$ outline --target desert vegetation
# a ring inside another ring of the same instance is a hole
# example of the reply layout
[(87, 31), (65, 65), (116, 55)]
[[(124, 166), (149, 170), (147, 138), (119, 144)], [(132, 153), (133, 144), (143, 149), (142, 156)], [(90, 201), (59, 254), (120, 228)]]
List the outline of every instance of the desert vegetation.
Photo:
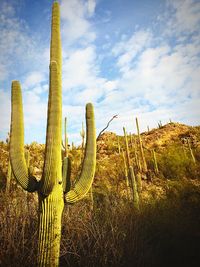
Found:
[[(122, 151), (126, 150), (125, 138), (110, 132), (104, 132), (97, 143), (97, 164), (92, 193), (93, 197), (89, 194), (77, 204), (64, 206), (62, 222), (62, 231), (60, 253), (60, 266), (134, 266), (195, 266), (199, 266), (199, 251), (200, 192), (199, 174), (200, 170), (199, 157), (199, 140), (200, 128), (187, 126), (176, 123), (170, 123), (161, 127), (141, 134), (148, 171), (152, 175), (150, 180), (142, 174), (142, 188), (139, 194), (139, 210), (135, 207), (132, 197), (127, 196), (127, 184)], [(0, 230), (1, 250), (0, 254), (1, 266), (36, 266), (37, 259), (38, 229), (38, 201), (36, 193), (27, 193), (19, 187), (13, 176), (11, 179), (9, 192), (5, 192), (9, 161), (8, 143), (0, 142), (1, 154), (1, 219)], [(30, 152), (30, 167), (33, 173), (39, 180), (41, 176), (45, 150), (45, 145), (33, 143), (24, 147)], [(82, 160), (82, 143), (81, 145), (69, 149), (68, 153), (71, 160), (71, 184), (79, 173)], [(135, 153), (132, 147), (129, 134), (130, 161), (136, 174), (137, 168), (135, 161)], [(154, 149), (156, 157), (158, 173), (155, 169), (154, 159), (152, 149)], [(193, 161), (187, 139), (189, 138), (195, 161)], [(132, 135), (132, 139), (137, 139), (137, 135)], [(136, 150), (139, 156), (139, 149)]]
[(94, 109), (91, 103), (86, 104), (86, 130), (80, 126), (82, 141), (80, 145), (69, 146), (67, 135), (67, 118), (64, 122), (64, 138), (62, 142), (61, 65), (61, 54), (59, 6), (56, 1), (53, 5), (52, 18), (52, 28), (48, 116), (46, 144), (39, 144), (35, 142), (24, 145), (24, 134), (22, 96), (20, 84), (17, 80), (12, 82), (12, 108), (11, 129), (6, 141), (0, 141), (0, 266), (89, 266), (149, 266), (199, 266), (200, 260), (199, 250), (200, 200), (200, 127), (193, 127), (173, 122), (163, 125), (160, 120), (157, 128), (140, 133), (139, 121), (136, 117), (136, 134), (128, 133), (122, 124), (124, 135), (120, 136), (110, 132), (102, 132), (96, 140)]

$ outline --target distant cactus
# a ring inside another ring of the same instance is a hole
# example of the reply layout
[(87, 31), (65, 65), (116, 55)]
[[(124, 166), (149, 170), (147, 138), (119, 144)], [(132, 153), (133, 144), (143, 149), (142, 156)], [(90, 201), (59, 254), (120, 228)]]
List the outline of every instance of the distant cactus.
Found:
[(134, 136), (133, 141), (135, 142), (132, 143), (132, 147), (134, 151), (135, 161), (136, 166), (138, 171), (142, 171), (141, 163), (140, 162), (140, 158), (138, 156), (138, 152), (136, 139)]
[(65, 147), (64, 146), (65, 150), (65, 157), (68, 157), (68, 144), (67, 129), (67, 119), (65, 116), (64, 127), (65, 132), (64, 135), (64, 139), (65, 137), (64, 141)]
[(152, 151), (153, 155), (154, 169), (156, 174), (160, 173), (159, 172), (158, 167), (156, 154), (154, 148)]
[[(39, 223), (38, 263), (39, 267), (54, 267), (59, 265), (60, 240), (61, 236), (61, 220), (64, 204), (64, 200), (68, 203), (73, 203), (83, 198), (89, 190), (92, 184), (95, 171), (96, 159), (96, 140), (94, 114), (93, 106), (90, 103), (86, 105), (86, 117), (87, 131), (85, 155), (84, 157), (82, 171), (73, 188), (68, 191), (66, 182), (63, 195), (62, 174), (62, 163), (61, 155), (62, 133), (61, 129), (62, 125), (62, 107), (61, 84), (61, 49), (60, 26), (60, 12), (58, 2), (54, 2), (52, 13), (52, 29), (51, 38), (50, 61), (50, 83), (48, 109), (47, 129), (45, 153), (43, 172), (41, 180), (39, 181), (29, 173), (25, 160), (24, 153), (24, 131), (23, 114), (22, 99), (20, 83), (17, 81), (12, 81), (12, 103), (11, 126), (10, 155), (12, 169), (15, 177), (19, 183), (26, 191), (31, 192), (37, 191), (39, 196)], [(66, 175), (64, 170), (63, 174)]]
[(121, 151), (121, 148), (119, 140), (119, 135), (117, 139), (118, 145), (118, 152), (120, 155)]
[(158, 123), (158, 128), (162, 128), (162, 124), (161, 119)]
[(123, 149), (122, 150), (122, 155), (124, 166), (124, 173), (125, 177), (126, 185), (127, 199), (130, 199), (130, 187), (128, 175), (128, 169), (127, 167), (125, 155)]
[(131, 167), (130, 165), (129, 170), (129, 174), (132, 186), (131, 185), (133, 196), (133, 204), (135, 208), (135, 209), (139, 210), (139, 198), (137, 185), (134, 172), (132, 165)]
[(123, 127), (125, 143), (126, 151), (127, 166), (128, 172), (128, 180), (127, 184), (128, 184), (132, 191), (132, 197), (135, 208), (139, 209), (139, 199), (137, 185), (133, 168), (131, 165), (130, 155), (128, 143), (127, 135), (125, 127)]
[(196, 160), (192, 150), (189, 138), (187, 138), (188, 147), (189, 149), (192, 160), (194, 163), (195, 164), (196, 164)]
[(144, 153), (142, 142), (140, 134), (138, 119), (136, 117), (136, 123), (138, 138), (140, 147), (140, 151), (142, 160), (142, 168), (145, 173), (147, 172), (147, 165)]
[(130, 163), (130, 155), (128, 143), (127, 135), (125, 127), (123, 127), (124, 136), (125, 142), (126, 152), (126, 156), (128, 168), (128, 170), (131, 164)]

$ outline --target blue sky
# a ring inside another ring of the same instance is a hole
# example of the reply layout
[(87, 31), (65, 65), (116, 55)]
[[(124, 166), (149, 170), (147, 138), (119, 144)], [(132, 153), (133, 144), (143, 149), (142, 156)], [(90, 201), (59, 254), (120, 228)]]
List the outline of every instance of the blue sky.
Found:
[[(191, 125), (200, 125), (200, 115), (200, 1), (194, 0), (141, 0), (60, 0), (61, 10), (62, 49), (63, 53), (63, 119), (66, 115), (68, 119), (68, 133), (70, 142), (80, 143), (80, 133), (82, 122), (85, 116), (85, 103), (93, 102), (95, 110), (97, 133), (104, 127), (113, 115), (118, 114), (118, 119), (114, 120), (108, 129), (122, 135), (122, 126), (126, 127), (128, 132), (136, 132), (135, 117), (139, 118), (141, 130), (147, 130), (147, 125), (151, 128), (156, 127), (159, 120), (164, 124), (170, 120)], [(46, 121), (48, 90), (49, 51), (51, 11), (53, 1), (45, 0), (2, 0), (0, 4), (0, 140), (5, 140), (10, 124), (10, 90), (12, 80), (19, 80), (22, 84), (25, 121), (25, 142), (29, 143), (33, 141), (44, 143), (46, 131)]]

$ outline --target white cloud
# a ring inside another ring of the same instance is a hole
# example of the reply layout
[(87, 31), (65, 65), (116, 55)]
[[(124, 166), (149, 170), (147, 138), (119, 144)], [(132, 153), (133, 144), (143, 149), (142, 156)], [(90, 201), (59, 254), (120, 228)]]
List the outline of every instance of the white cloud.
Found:
[(200, 2), (195, 0), (169, 0), (168, 3), (168, 7), (172, 9), (170, 10), (174, 12), (173, 13), (171, 12), (172, 15), (168, 16), (168, 22), (167, 24), (168, 32), (172, 31), (174, 35), (175, 34), (182, 34), (186, 35), (196, 32), (194, 31), (199, 31), (200, 15)]
[(0, 99), (1, 103), (0, 116), (0, 126), (1, 132), (5, 133), (4, 134), (4, 138), (6, 137), (8, 130), (9, 132), (10, 116), (11, 108), (10, 97), (9, 93), (6, 92), (0, 89)]
[[(142, 29), (138, 26), (131, 35), (123, 33), (120, 40), (111, 47), (114, 41), (110, 33), (107, 43), (103, 42), (100, 50), (94, 25), (93, 21), (95, 14), (96, 0), (71, 0), (65, 1), (61, 1), (63, 60), (63, 117), (67, 115), (70, 142), (80, 140), (79, 134), (81, 127), (81, 122), (85, 120), (85, 104), (90, 101), (94, 102), (97, 127), (97, 134), (102, 129), (113, 115), (118, 114), (119, 118), (114, 120), (108, 129), (123, 135), (121, 127), (126, 126), (128, 132), (135, 132), (135, 117), (139, 116), (141, 130), (146, 130), (147, 126), (156, 127), (158, 121), (168, 122), (170, 118), (175, 121), (198, 124), (200, 115), (199, 111), (200, 97), (200, 64), (199, 57), (200, 51), (199, 36), (199, 18), (200, 10), (198, 1), (186, 0), (168, 1), (165, 18), (159, 26), (163, 28), (159, 37), (151, 28)], [(32, 57), (36, 54), (36, 46), (28, 34), (27, 25), (15, 17), (15, 11), (11, 5), (7, 4), (4, 8), (3, 14), (0, 18), (0, 30), (2, 38), (0, 40), (0, 49), (5, 52), (0, 54), (0, 80), (5, 81), (11, 73), (15, 75), (20, 61), (20, 69), (23, 61), (27, 63), (26, 55), (30, 52)], [(45, 132), (47, 105), (47, 98), (42, 98), (48, 89), (48, 83), (46, 79), (48, 68), (44, 73), (42, 65), (38, 72), (35, 67), (30, 65), (30, 69), (26, 70), (22, 80), (22, 86), (24, 93), (25, 130), (33, 141), (39, 139), (31, 133), (38, 131), (44, 138)], [(5, 133), (9, 127), (10, 113), (10, 95), (0, 88), (1, 109), (0, 124)], [(42, 60), (48, 67), (49, 55), (49, 48), (45, 48), (41, 54)], [(109, 78), (107, 67), (107, 60), (110, 69), (120, 74)], [(109, 55), (104, 66), (105, 55)], [(104, 47), (104, 56), (101, 52)]]
[(32, 72), (28, 74), (27, 75), (25, 80), (23, 84), (23, 88), (25, 89), (29, 89), (34, 87), (38, 85), (43, 81), (45, 81), (45, 78), (43, 73), (34, 71), (35, 72)]
[(91, 25), (88, 19), (94, 14), (96, 4), (95, 0), (89, 0), (85, 1), (79, 0), (71, 0), (65, 1), (63, 0), (61, 3), (61, 17), (63, 22), (62, 31), (64, 39), (65, 44), (73, 44), (76, 40), (81, 39), (85, 41), (86, 41), (86, 43), (94, 41), (95, 37), (95, 33), (92, 29)]
[(92, 102), (96, 103), (99, 99), (104, 98), (106, 94), (116, 88), (116, 81), (112, 81), (101, 77), (96, 53), (94, 46), (89, 46), (85, 48), (78, 49), (73, 52), (64, 60), (63, 69), (63, 91), (64, 93), (63, 98), (66, 103), (76, 104), (84, 104), (87, 102)]

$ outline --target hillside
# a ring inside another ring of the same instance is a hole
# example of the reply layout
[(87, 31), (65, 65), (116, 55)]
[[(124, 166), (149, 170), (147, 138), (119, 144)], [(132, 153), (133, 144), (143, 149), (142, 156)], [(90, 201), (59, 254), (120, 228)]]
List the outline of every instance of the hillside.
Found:
[[(63, 214), (62, 235), (60, 258), (60, 267), (68, 266), (87, 267), (125, 267), (129, 266), (144, 267), (166, 267), (170, 266), (183, 267), (198, 267), (200, 260), (199, 252), (200, 196), (200, 127), (193, 127), (176, 123), (171, 123), (141, 134), (147, 166), (147, 172), (139, 171), (137, 164), (138, 158), (141, 162), (138, 139), (137, 135), (128, 135), (128, 143), (130, 155), (130, 162), (136, 175), (141, 174), (142, 180), (140, 190), (138, 180), (139, 210), (135, 205), (126, 184), (126, 174), (122, 151), (125, 151), (125, 142), (124, 137), (111, 132), (104, 132), (97, 142), (97, 163), (94, 181), (92, 189), (85, 199), (74, 205), (65, 207)], [(37, 207), (38, 199), (36, 193), (27, 194), (16, 184), (15, 179), (11, 179), (10, 193), (5, 193), (6, 177), (8, 169), (8, 145), (4, 142), (0, 142), (0, 221), (0, 266), (19, 267), (36, 267), (37, 235)], [(30, 152), (30, 172), (40, 179), (42, 170), (45, 145), (34, 142), (24, 148)], [(72, 182), (80, 173), (82, 153), (81, 146), (70, 149), (69, 154), (72, 165)], [(156, 156), (158, 169), (156, 172), (153, 151)]]
[[(162, 185), (166, 182), (163, 178), (170, 179), (182, 178), (190, 178), (194, 179), (199, 177), (200, 142), (200, 126), (193, 127), (177, 123), (169, 123), (159, 128), (152, 129), (148, 132), (141, 133), (145, 156), (147, 161), (148, 168), (154, 179), (162, 178)], [(119, 152), (118, 141), (119, 138), (120, 149), (125, 150), (125, 142), (123, 136), (118, 136), (114, 133), (110, 132), (105, 132), (100, 137), (97, 143), (97, 165), (94, 183), (94, 187), (104, 189), (103, 191), (109, 191), (114, 186), (123, 189), (124, 185), (124, 166), (122, 156)], [(30, 162), (31, 172), (40, 180), (43, 165), (44, 145), (34, 142), (24, 148), (30, 152)], [(81, 146), (79, 146), (70, 151), (70, 157), (72, 161), (72, 179), (74, 179), (79, 173), (81, 162)], [(8, 165), (8, 147), (6, 143), (2, 142), (0, 144), (0, 162), (1, 176), (6, 176)], [(130, 154), (132, 164), (135, 165), (135, 155), (134, 150), (139, 150), (138, 145), (138, 139), (136, 135), (128, 135)], [(158, 164), (160, 171), (157, 175), (154, 172), (152, 150), (153, 148), (156, 152)], [(198, 163), (194, 166), (192, 160), (188, 144), (188, 139), (193, 153)], [(152, 187), (149, 184), (146, 188)], [(139, 152), (137, 152), (139, 157)]]

